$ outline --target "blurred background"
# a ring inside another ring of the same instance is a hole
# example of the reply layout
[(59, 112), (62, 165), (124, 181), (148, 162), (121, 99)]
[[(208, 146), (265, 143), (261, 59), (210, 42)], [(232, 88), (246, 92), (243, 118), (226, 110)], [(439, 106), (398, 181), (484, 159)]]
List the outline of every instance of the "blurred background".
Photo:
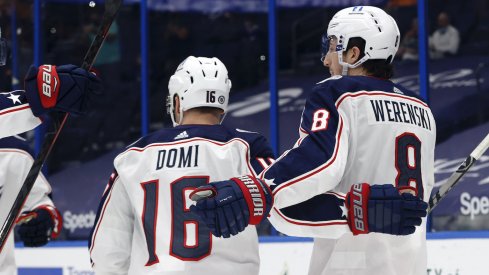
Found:
[[(367, 4), (383, 8), (396, 19), (401, 33), (400, 49), (394, 61), (396, 69), (394, 81), (421, 94), (429, 103), (437, 121), (437, 141), (435, 169), (436, 187), (442, 184), (489, 131), (489, 0), (430, 0), (424, 6), (427, 15), (419, 21), (417, 0), (315, 0), (311, 1), (277, 0), (275, 10), (276, 17), (275, 46), (270, 50), (269, 1), (263, 0), (152, 0), (148, 1), (126, 0), (93, 67), (104, 83), (106, 92), (95, 101), (88, 116), (82, 118), (70, 117), (48, 162), (45, 172), (53, 188), (53, 197), (65, 220), (61, 240), (86, 240), (94, 220), (99, 201), (112, 169), (112, 160), (126, 146), (144, 134), (172, 125), (165, 107), (168, 79), (187, 55), (217, 57), (227, 66), (233, 84), (229, 112), (224, 123), (231, 126), (260, 132), (268, 137), (279, 154), (291, 147), (297, 138), (300, 116), (306, 97), (315, 83), (330, 76), (320, 61), (320, 40), (333, 14), (347, 6)], [(3, 35), (11, 45), (7, 66), (0, 67), (0, 91), (22, 88), (23, 78), (30, 64), (81, 64), (103, 14), (103, 1), (69, 0), (0, 0), (0, 23)], [(430, 232), (489, 230), (489, 153), (486, 153), (433, 213), (429, 227)], [(270, 92), (276, 87), (278, 94), (278, 124), (270, 123)], [(418, 31), (419, 22), (425, 23), (427, 36), (427, 58), (420, 54)], [(42, 129), (24, 134), (37, 151), (43, 136)], [(420, 80), (420, 62), (427, 65), (427, 72), (421, 75), (429, 81), (429, 87), (423, 87)], [(260, 235), (278, 235), (268, 224), (260, 226)], [(271, 56), (276, 55), (276, 63), (269, 62)], [(445, 43), (440, 43), (440, 36), (445, 36)]]

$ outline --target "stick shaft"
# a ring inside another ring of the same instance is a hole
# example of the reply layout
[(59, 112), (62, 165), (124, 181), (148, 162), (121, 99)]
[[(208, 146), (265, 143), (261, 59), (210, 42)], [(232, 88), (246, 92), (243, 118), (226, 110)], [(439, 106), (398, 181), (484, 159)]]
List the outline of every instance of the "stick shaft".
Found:
[(466, 159), (439, 189), (434, 196), (430, 198), (428, 212), (429, 213), (436, 207), (443, 198), (445, 198), (448, 193), (459, 181), (472, 166), (476, 160), (478, 160), (485, 152), (489, 146), (489, 133), (478, 145)]

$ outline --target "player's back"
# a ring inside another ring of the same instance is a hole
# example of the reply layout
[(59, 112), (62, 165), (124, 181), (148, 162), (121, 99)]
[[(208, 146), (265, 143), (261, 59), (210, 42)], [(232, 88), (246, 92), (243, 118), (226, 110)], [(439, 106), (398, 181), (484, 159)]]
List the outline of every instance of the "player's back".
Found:
[[(348, 154), (343, 175), (339, 184), (333, 191), (347, 193), (353, 184), (366, 182), (370, 184), (394, 184), (400, 187), (408, 187), (416, 192), (418, 196), (427, 202), (434, 183), (433, 169), (436, 128), (433, 116), (428, 106), (410, 92), (401, 87), (395, 86), (392, 82), (368, 77), (344, 77), (339, 79), (326, 81), (324, 92), (332, 93), (341, 121), (339, 139), (347, 137)], [(403, 237), (374, 233), (356, 236), (347, 233), (337, 240), (319, 239), (315, 241), (315, 255), (311, 263), (311, 274), (414, 274), (426, 273), (425, 218), (422, 224), (413, 235)], [(325, 266), (324, 255), (331, 255)], [(395, 261), (385, 261), (385, 259), (395, 259)]]
[[(183, 126), (157, 132), (138, 141), (117, 157), (114, 162), (115, 168), (131, 205), (134, 219), (129, 274), (232, 274), (239, 275), (258, 274), (259, 266), (258, 239), (255, 227), (250, 226), (243, 233), (228, 239), (214, 237), (203, 223), (199, 222), (197, 217), (188, 210), (192, 202), (188, 197), (192, 190), (209, 182), (223, 180), (239, 175), (259, 173), (259, 169), (254, 160), (260, 157), (271, 157), (271, 151), (265, 139), (260, 134), (244, 131), (232, 130), (220, 125), (198, 126)], [(104, 245), (104, 239), (96, 236), (101, 232), (94, 231), (93, 246)]]

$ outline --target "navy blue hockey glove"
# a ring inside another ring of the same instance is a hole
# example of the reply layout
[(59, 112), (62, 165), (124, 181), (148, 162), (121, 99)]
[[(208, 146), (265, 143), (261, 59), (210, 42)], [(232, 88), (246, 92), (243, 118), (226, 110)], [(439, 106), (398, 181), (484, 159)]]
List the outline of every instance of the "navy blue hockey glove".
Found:
[(19, 228), (18, 232), (22, 241), (26, 247), (37, 247), (46, 245), (50, 239), (56, 238), (60, 232), (62, 224), (62, 220), (58, 211), (51, 207), (40, 207), (32, 211), (23, 213), (17, 220), (17, 224)]
[(369, 185), (364, 183), (353, 185), (347, 195), (345, 200), (345, 204), (348, 210), (348, 216), (347, 218), (349, 226), (354, 235), (365, 234), (372, 232), (384, 233), (394, 235), (408, 235), (415, 232), (415, 227), (420, 225), (423, 217), (427, 215), (427, 211), (428, 204), (419, 198), (409, 193), (400, 194), (399, 189), (391, 185)]
[(228, 238), (242, 231), (250, 224), (255, 225), (260, 223), (264, 217), (267, 217), (273, 204), (273, 199), (271, 191), (267, 185), (262, 181), (252, 176), (244, 176), (224, 181), (216, 182), (212, 182), (207, 185), (199, 187), (190, 194), (190, 199), (197, 201), (196, 205), (192, 205), (190, 209), (193, 213), (197, 214), (210, 230), (214, 236)]
[(65, 112), (76, 115), (82, 115), (86, 113), (91, 100), (97, 95), (102, 94), (102, 82), (96, 75), (74, 65), (63, 65), (59, 66), (49, 65), (43, 65), (38, 68), (34, 66), (31, 66), (24, 80), (26, 96), (34, 115), (39, 116), (45, 113), (50, 109)]

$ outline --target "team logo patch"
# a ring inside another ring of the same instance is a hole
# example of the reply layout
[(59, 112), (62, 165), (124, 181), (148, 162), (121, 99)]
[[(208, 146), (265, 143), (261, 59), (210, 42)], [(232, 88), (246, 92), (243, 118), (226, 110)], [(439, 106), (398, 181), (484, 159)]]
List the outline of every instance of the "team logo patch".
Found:
[(225, 102), (225, 97), (224, 96), (220, 96), (218, 97), (218, 101), (220, 104), (224, 104)]

